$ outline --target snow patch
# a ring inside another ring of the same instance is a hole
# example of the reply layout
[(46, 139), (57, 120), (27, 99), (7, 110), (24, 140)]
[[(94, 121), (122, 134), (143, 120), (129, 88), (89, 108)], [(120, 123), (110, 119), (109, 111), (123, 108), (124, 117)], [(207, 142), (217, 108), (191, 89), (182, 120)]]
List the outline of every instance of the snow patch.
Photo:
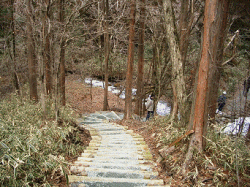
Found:
[(240, 132), (240, 131), (242, 127), (242, 133), (241, 133), (244, 137), (247, 133), (249, 128), (250, 122), (250, 117), (246, 117), (246, 118), (241, 117), (237, 119), (234, 119), (236, 120), (232, 123), (228, 123), (227, 126), (222, 128), (221, 131), (222, 133), (231, 134), (235, 135)]
[(156, 113), (161, 116), (164, 116), (169, 115), (171, 111), (171, 107), (168, 106), (167, 102), (162, 101), (160, 100), (157, 104), (156, 109)]
[[(160, 100), (157, 104), (156, 109), (156, 113), (161, 116), (165, 116), (170, 114), (171, 108), (169, 107), (167, 102), (163, 101)], [(105, 83), (106, 82), (97, 80), (90, 78), (85, 78), (85, 83), (89, 85), (91, 85), (91, 82), (93, 87), (99, 87), (103, 88), (105, 87)], [(121, 99), (125, 99), (125, 90), (121, 91), (121, 88), (119, 88), (112, 86), (108, 86), (108, 91), (118, 95), (119, 94), (120, 94), (119, 96)], [(132, 91), (132, 95), (135, 96), (137, 91), (138, 90), (133, 88)]]

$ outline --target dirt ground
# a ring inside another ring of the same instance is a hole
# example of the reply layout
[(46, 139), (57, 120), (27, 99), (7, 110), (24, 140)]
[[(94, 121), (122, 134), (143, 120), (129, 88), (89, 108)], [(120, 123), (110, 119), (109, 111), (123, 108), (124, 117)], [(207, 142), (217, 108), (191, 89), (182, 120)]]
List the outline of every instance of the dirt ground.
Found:
[[(84, 79), (83, 81), (80, 76), (76, 75), (68, 75), (66, 78), (66, 101), (72, 108), (77, 114), (84, 114), (93, 113), (96, 111), (101, 111), (103, 107), (104, 91), (104, 89), (97, 87), (92, 87), (92, 88), (84, 83)], [(123, 111), (125, 104), (124, 100), (121, 99), (117, 96), (116, 95), (109, 92), (108, 95), (108, 101), (110, 110), (121, 112)]]

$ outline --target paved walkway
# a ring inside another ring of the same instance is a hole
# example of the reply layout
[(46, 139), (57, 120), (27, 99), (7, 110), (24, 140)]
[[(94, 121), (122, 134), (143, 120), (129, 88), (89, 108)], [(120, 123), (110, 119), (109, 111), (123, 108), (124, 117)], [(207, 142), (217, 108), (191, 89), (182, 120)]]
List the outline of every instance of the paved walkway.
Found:
[(122, 119), (122, 115), (120, 116), (113, 112), (97, 112), (79, 119), (79, 124), (90, 131), (92, 138), (88, 148), (84, 152), (70, 168), (72, 175), (69, 176), (69, 182), (72, 187), (123, 187), (146, 186), (163, 186), (163, 180), (158, 180), (158, 174), (155, 170), (155, 165), (152, 160), (152, 156), (142, 137), (136, 134), (131, 130), (129, 130), (125, 127), (113, 123), (112, 120)]

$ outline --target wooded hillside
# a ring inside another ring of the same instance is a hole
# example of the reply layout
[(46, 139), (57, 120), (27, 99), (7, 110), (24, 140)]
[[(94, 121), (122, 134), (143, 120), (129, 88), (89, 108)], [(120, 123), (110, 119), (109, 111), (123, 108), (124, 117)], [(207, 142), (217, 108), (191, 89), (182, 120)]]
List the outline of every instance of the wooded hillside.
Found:
[[(49, 112), (48, 105), (53, 106), (56, 120), (60, 119), (62, 111), (67, 104), (67, 99), (65, 95), (65, 76), (72, 74), (77, 74), (83, 79), (90, 77), (105, 81), (105, 85), (103, 97), (103, 107), (99, 110), (110, 110), (108, 88), (109, 82), (120, 84), (126, 93), (125, 106), (123, 111), (127, 120), (132, 119), (135, 114), (141, 117), (145, 114), (144, 100), (150, 95), (154, 95), (155, 104), (164, 97), (171, 106), (171, 114), (164, 117), (166, 124), (174, 124), (175, 128), (186, 129), (181, 132), (189, 137), (185, 153), (185, 159), (178, 174), (185, 176), (191, 170), (189, 163), (199, 154), (210, 154), (208, 146), (209, 133), (217, 118), (218, 97), (226, 90), (228, 104), (224, 109), (225, 115), (233, 121), (240, 117), (248, 117), (250, 107), (247, 95), (250, 84), (247, 80), (250, 75), (250, 5), (248, 0), (151, 0), (93, 0), (1, 0), (0, 5), (0, 97), (3, 101), (5, 96), (14, 92), (22, 98), (28, 89), (29, 98), (34, 104), (41, 104), (41, 120), (49, 119)], [(243, 139), (244, 145), (249, 148), (250, 128), (247, 134)], [(249, 160), (245, 166), (241, 168), (242, 175), (249, 174)], [(238, 185), (240, 184), (238, 164), (232, 170), (236, 173)], [(134, 98), (132, 88), (138, 89)], [(162, 155), (164, 161), (167, 155)]]

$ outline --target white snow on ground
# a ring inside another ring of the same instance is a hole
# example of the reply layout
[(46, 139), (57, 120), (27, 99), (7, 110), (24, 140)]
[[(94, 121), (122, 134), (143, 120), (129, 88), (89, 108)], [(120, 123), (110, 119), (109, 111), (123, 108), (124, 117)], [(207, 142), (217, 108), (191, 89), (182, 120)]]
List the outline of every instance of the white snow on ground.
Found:
[(123, 90), (119, 97), (122, 99), (125, 99), (125, 90)]
[(85, 78), (85, 83), (87, 84), (91, 84), (91, 79), (92, 81), (92, 86), (95, 87), (100, 87), (104, 88), (105, 84), (103, 81), (93, 80), (95, 79), (89, 78)]
[(93, 79), (90, 78), (85, 78), (85, 83), (87, 84), (91, 84), (91, 80)]
[(157, 114), (161, 116), (165, 116), (170, 114), (171, 109), (167, 104), (167, 103), (163, 101), (159, 101), (156, 108), (157, 108), (156, 111)]
[[(163, 101), (159, 101), (157, 105), (156, 113), (161, 116), (169, 115), (171, 110), (170, 106), (169, 108), (167, 104), (167, 103)], [(87, 84), (91, 84), (91, 79), (92, 81), (92, 86), (95, 87), (100, 87), (104, 88), (105, 84), (103, 81), (95, 80), (91, 78), (85, 78), (85, 83)], [(119, 94), (120, 92), (120, 90), (113, 86), (109, 86), (108, 88), (108, 92), (109, 91), (115, 94)], [(123, 90), (119, 97), (122, 99), (125, 99), (125, 90)], [(134, 95), (135, 97), (137, 89), (132, 89), (132, 95)]]
[(137, 89), (132, 89), (132, 95), (136, 95)]
[(236, 135), (239, 131), (240, 130), (240, 126), (243, 122), (244, 119), (244, 123), (242, 131), (242, 135), (245, 136), (248, 130), (250, 123), (250, 117), (246, 117), (245, 119), (242, 117), (239, 118), (234, 121), (236, 122), (230, 123), (228, 123), (227, 126), (222, 128), (221, 131), (223, 133)]

